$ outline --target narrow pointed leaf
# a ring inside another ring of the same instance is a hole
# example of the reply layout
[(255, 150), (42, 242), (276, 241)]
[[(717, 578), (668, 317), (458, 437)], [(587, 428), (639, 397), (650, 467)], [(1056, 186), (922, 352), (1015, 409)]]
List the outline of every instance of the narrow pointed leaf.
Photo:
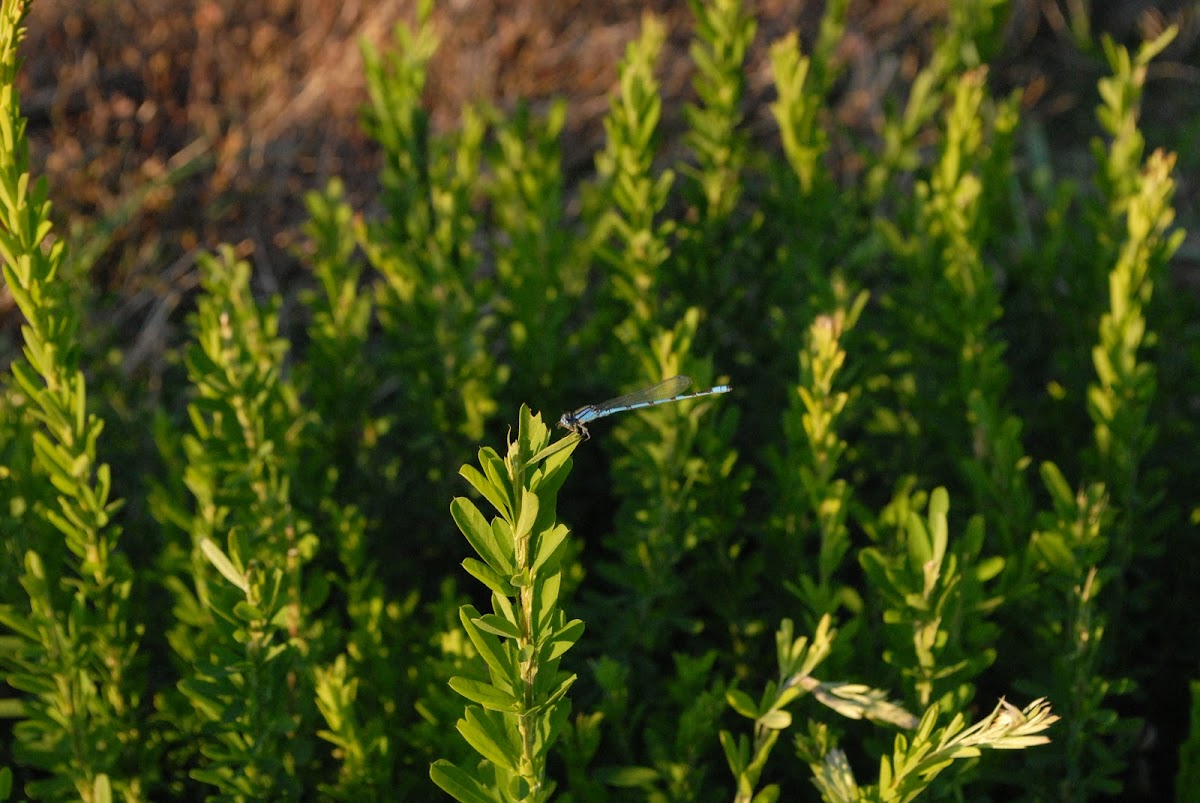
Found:
[(492, 671), (504, 677), (510, 677), (514, 675), (510, 654), (500, 642), (493, 635), (482, 632), (473, 622), (478, 617), (478, 613), (473, 606), (466, 605), (460, 608), (460, 620), (474, 646)]
[(451, 512), (455, 522), (472, 547), (483, 560), (496, 571), (503, 575), (511, 574), (512, 568), (501, 553), (492, 530), (479, 510), (467, 499), (459, 497), (452, 502)]
[(210, 538), (202, 538), (200, 547), (205, 556), (224, 577), (244, 593), (248, 592), (249, 588), (248, 584), (242, 573), (238, 571), (234, 565), (221, 549)]
[(520, 540), (528, 537), (532, 530), (539, 508), (539, 501), (537, 495), (528, 490), (523, 489), (522, 494), (520, 518), (517, 524), (514, 538)]
[(462, 564), (463, 568), (470, 574), (477, 579), (493, 592), (499, 595), (508, 597), (513, 596), (517, 593), (517, 589), (505, 578), (485, 563), (473, 558), (465, 558)]
[(470, 465), (463, 465), (459, 474), (466, 479), (480, 494), (485, 497), (502, 516), (510, 516), (511, 512), (508, 508), (508, 503), (502, 488), (498, 488), (494, 485), (478, 470)]

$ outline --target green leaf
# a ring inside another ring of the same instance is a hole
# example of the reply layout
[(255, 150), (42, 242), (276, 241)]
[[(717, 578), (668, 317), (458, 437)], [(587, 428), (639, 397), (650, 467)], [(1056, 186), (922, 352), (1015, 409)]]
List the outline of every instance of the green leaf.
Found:
[(919, 571), (931, 558), (933, 551), (933, 546), (930, 535), (926, 529), (925, 524), (915, 511), (909, 511), (906, 525), (907, 544), (910, 561), (913, 568)]
[(975, 569), (975, 577), (981, 582), (987, 582), (1000, 574), (1007, 562), (1005, 558), (999, 556), (995, 556), (990, 558), (985, 558), (978, 563)]
[(726, 700), (730, 706), (734, 711), (747, 718), (753, 720), (757, 720), (759, 715), (758, 707), (752, 698), (744, 692), (738, 689), (728, 689), (726, 692)]
[(565, 678), (546, 698), (540, 707), (550, 707), (556, 705), (567, 693), (577, 679), (577, 675), (573, 674)]
[(502, 516), (511, 517), (511, 512), (504, 488), (495, 486), (474, 467), (470, 465), (463, 465), (460, 469), (460, 475), (466, 479), (483, 497), (487, 499)]
[(503, 616), (507, 618), (511, 621), (517, 618), (510, 598), (498, 595), (494, 595), (492, 600), (494, 610), (498, 611)]
[(1034, 556), (1042, 559), (1055, 571), (1068, 575), (1076, 569), (1077, 558), (1074, 552), (1066, 542), (1061, 534), (1038, 532), (1033, 534), (1029, 544), (1030, 553)]
[(586, 627), (582, 620), (573, 620), (554, 633), (550, 639), (551, 649), (544, 656), (544, 660), (550, 661), (557, 660), (579, 641)]
[(485, 631), (500, 636), (518, 640), (522, 639), (522, 634), (517, 624), (495, 614), (487, 614), (473, 620), (476, 626)]
[(519, 709), (519, 700), (511, 694), (490, 684), (458, 676), (449, 679), (448, 685), (462, 696), (489, 709), (503, 713), (513, 713)]
[(473, 706), (467, 708), (463, 719), (458, 720), (457, 729), (471, 746), (485, 758), (498, 766), (515, 772), (520, 763), (520, 755), (518, 747), (511, 743), (507, 731), (502, 722), (497, 722), (498, 717), (493, 717)]
[(558, 623), (561, 612), (557, 606), (562, 580), (562, 573), (540, 575), (537, 580), (534, 597), (534, 640), (540, 643), (548, 630)]
[(511, 652), (493, 636), (482, 632), (475, 624), (475, 620), (479, 618), (478, 612), (473, 606), (463, 605), (459, 612), (460, 620), (474, 646), (492, 671), (503, 677), (515, 677), (511, 659)]
[(741, 776), (749, 759), (749, 742), (745, 735), (735, 738), (732, 733), (722, 730), (719, 734), (719, 739), (725, 754), (728, 765), (735, 778)]
[[(518, 774), (514, 774), (509, 779), (507, 786), (507, 794), (510, 799), (520, 801), (525, 800), (529, 797), (531, 789), (529, 781), (524, 777)], [(553, 788), (552, 780), (548, 785), (548, 790)]]
[(755, 755), (747, 767), (747, 772), (751, 774), (756, 778), (760, 776), (773, 748), (777, 742), (781, 732), (780, 730), (769, 730), (763, 739), (756, 744), (755, 751)]
[(762, 726), (771, 730), (782, 730), (787, 728), (791, 725), (792, 719), (792, 715), (785, 710), (777, 709), (763, 715), (758, 721)]
[(245, 593), (249, 593), (249, 586), (245, 577), (234, 565), (216, 543), (204, 536), (200, 543), (201, 551), (214, 567), (231, 583)]
[(104, 773), (100, 773), (93, 779), (92, 792), (92, 800), (95, 803), (111, 803), (112, 799), (112, 791), (111, 782), (108, 775)]
[(430, 778), (437, 786), (455, 799), (464, 803), (495, 803), (494, 798), (484, 792), (483, 788), (475, 778), (455, 765), (443, 759), (434, 762), (430, 767)]
[(242, 600), (235, 604), (233, 610), (234, 615), (241, 620), (248, 623), (261, 622), (265, 618), (262, 611), (259, 607)]
[[(499, 553), (508, 561), (515, 560), (515, 542), (511, 525), (508, 520), (501, 517), (495, 517), (491, 523), (491, 532)], [(525, 567), (521, 567), (521, 571), (527, 571)]]
[(499, 596), (511, 597), (516, 595), (517, 590), (508, 580), (486, 564), (473, 558), (466, 558), (461, 565), (470, 574)]
[(758, 792), (752, 799), (752, 803), (774, 803), (779, 800), (781, 793), (781, 789), (779, 785), (775, 784), (770, 784)]
[(501, 553), (492, 529), (474, 504), (461, 496), (452, 500), (451, 511), (454, 521), (477, 554), (493, 569), (502, 575), (511, 575), (512, 569), (509, 560)]
[(515, 540), (525, 540), (531, 532), (539, 510), (539, 500), (537, 495), (527, 489), (522, 489), (521, 513), (514, 535)]
[(41, 642), (41, 635), (29, 618), (27, 613), (21, 612), (11, 605), (0, 605), (0, 624), (36, 643)]
[(627, 788), (636, 788), (647, 787), (655, 783), (659, 778), (659, 772), (650, 767), (628, 766), (607, 769), (600, 774), (603, 782), (612, 786)]
[(1056, 506), (1067, 507), (1073, 506), (1075, 496), (1063, 474), (1053, 462), (1048, 461), (1041, 464), (1040, 472), (1044, 485), (1051, 496)]
[(34, 695), (52, 695), (58, 690), (54, 677), (43, 673), (34, 674), (22, 672), (11, 672), (5, 679), (7, 683), (15, 689)]
[(944, 487), (938, 487), (931, 494), (928, 511), (928, 519), (930, 527), (930, 534), (933, 552), (931, 558), (936, 564), (941, 564), (945, 555), (948, 539), (948, 528), (947, 519), (949, 508), (949, 495)]
[(504, 493), (507, 499), (510, 491), (507, 474), (504, 462), (495, 451), (490, 448), (486, 447), (479, 451), (478, 455), (479, 461), (484, 473), (491, 485), (497, 488), (504, 489)]
[(1172, 24), (1160, 33), (1158, 37), (1152, 40), (1142, 43), (1139, 47), (1135, 57), (1136, 64), (1146, 65), (1172, 42), (1178, 34), (1179, 29), (1177, 24)]
[(557, 457), (554, 461), (548, 462), (543, 468), (547, 476), (555, 471), (570, 458), (571, 454), (582, 440), (579, 436), (571, 433), (556, 441), (534, 455), (530, 462), (534, 464), (542, 463), (552, 457)]
[(532, 569), (535, 574), (553, 557), (557, 556), (569, 533), (568, 528), (560, 524), (542, 533), (538, 539), (537, 550)]

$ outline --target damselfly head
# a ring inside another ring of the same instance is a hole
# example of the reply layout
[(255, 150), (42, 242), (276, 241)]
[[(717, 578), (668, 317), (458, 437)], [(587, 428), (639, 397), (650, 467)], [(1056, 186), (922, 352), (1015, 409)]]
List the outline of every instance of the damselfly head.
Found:
[(578, 420), (574, 412), (565, 412), (560, 418), (558, 422), (558, 426), (568, 430), (586, 440), (590, 439), (590, 435), (583, 423)]

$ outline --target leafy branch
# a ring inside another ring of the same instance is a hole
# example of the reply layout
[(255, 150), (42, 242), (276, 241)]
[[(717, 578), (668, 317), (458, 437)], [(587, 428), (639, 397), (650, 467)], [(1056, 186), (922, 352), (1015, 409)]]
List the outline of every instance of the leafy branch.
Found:
[(566, 694), (577, 678), (558, 669), (562, 657), (581, 637), (584, 625), (580, 620), (568, 620), (558, 601), (563, 579), (562, 564), (569, 530), (555, 519), (556, 496), (571, 469), (570, 457), (580, 440), (569, 435), (550, 446), (550, 429), (522, 405), (518, 435), (503, 460), (489, 447), (479, 450), (479, 469), (464, 465), (460, 473), (498, 513), (489, 523), (471, 500), (455, 498), (450, 513), (479, 557), (465, 559), (462, 567), (492, 592), (492, 613), (482, 614), (471, 604), (460, 607), (460, 621), (487, 668), (487, 678), (453, 677), (449, 685), (470, 702), (456, 729), (485, 761), (468, 769), (440, 759), (431, 766), (430, 776), (442, 789), (462, 801), (549, 800), (555, 786), (545, 774), (548, 752), (566, 725), (571, 706)]
[(86, 801), (108, 799), (115, 791), (135, 800), (143, 794), (137, 768), (143, 760), (153, 763), (138, 722), (141, 680), (134, 668), (142, 629), (131, 611), (132, 569), (117, 548), (121, 529), (112, 522), (121, 502), (110, 498), (112, 478), (109, 466), (98, 461), (97, 446), (104, 422), (88, 411), (86, 379), (79, 367), (79, 312), (72, 304), (62, 273), (66, 243), (53, 240), (47, 182), (43, 177), (31, 183), (26, 128), (14, 82), (18, 64), (15, 47), (22, 36), (27, 3), (7, 0), (0, 4), (0, 257), (6, 285), (26, 321), (22, 328), (24, 361), (14, 361), (10, 369), (25, 400), (7, 388), (6, 408), (27, 406), (31, 418), (19, 436), (31, 445), (38, 474), (27, 463), (14, 478), (6, 468), (2, 477), (30, 494), (10, 493), (8, 504), (35, 513), (24, 521), (12, 547), (22, 548), (20, 582), (29, 604), (0, 606), (0, 622), (18, 637), (4, 640), (0, 658), (8, 670), (7, 683), (29, 695), (22, 702), (22, 720), (15, 728), (14, 755), (48, 775), (25, 785), (25, 793), (34, 797), (78, 796)]

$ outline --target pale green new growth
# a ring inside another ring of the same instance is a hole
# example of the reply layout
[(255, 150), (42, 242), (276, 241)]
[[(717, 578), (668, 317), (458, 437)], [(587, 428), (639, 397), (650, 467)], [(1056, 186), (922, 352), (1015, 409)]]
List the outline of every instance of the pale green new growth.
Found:
[(878, 784), (864, 787), (858, 785), (842, 750), (831, 751), (819, 767), (814, 767), (814, 782), (826, 803), (906, 803), (917, 798), (927, 789), (934, 778), (956, 760), (975, 758), (987, 749), (1021, 749), (1046, 743), (1050, 740), (1041, 733), (1060, 719), (1051, 713), (1049, 704), (1043, 699), (1034, 700), (1022, 710), (1002, 699), (992, 713), (974, 725), (964, 728), (965, 718), (960, 714), (942, 728), (935, 728), (940, 707), (935, 705), (928, 709), (912, 737), (897, 735), (892, 755), (881, 760)]

